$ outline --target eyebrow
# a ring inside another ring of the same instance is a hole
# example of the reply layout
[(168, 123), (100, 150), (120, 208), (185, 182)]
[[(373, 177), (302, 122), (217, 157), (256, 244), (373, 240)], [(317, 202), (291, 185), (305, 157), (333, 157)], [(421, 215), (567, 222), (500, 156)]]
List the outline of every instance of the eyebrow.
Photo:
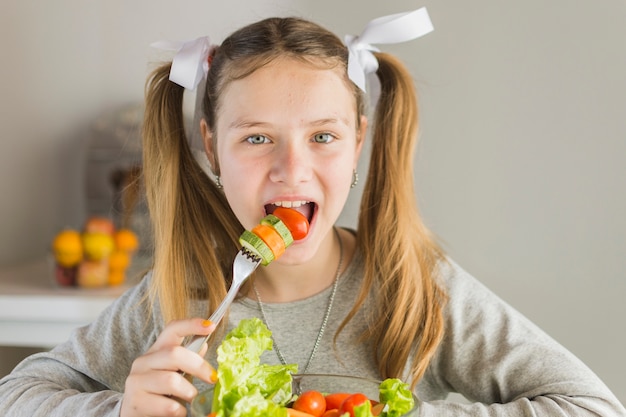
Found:
[(232, 122), (229, 126), (229, 128), (243, 129), (253, 127), (263, 126), (267, 126), (269, 124), (267, 123), (261, 122), (257, 122), (249, 121), (241, 119), (237, 119)]
[[(232, 122), (228, 127), (238, 129), (243, 129), (257, 127), (263, 127), (271, 125), (265, 122), (257, 121), (250, 121), (243, 119), (239, 119)], [(343, 118), (330, 118), (324, 118), (311, 121), (308, 124), (308, 126), (321, 126), (329, 124), (342, 124), (349, 127), (348, 121)]]
[(347, 120), (343, 118), (325, 118), (323, 119), (315, 120), (310, 122), (309, 125), (312, 126), (320, 126), (330, 124), (342, 124), (348, 126), (349, 126), (349, 124)]

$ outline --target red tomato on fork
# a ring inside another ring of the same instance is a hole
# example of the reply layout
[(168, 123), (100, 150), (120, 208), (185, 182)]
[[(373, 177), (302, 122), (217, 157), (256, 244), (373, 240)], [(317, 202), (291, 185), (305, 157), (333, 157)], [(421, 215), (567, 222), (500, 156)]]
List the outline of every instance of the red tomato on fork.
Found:
[(300, 240), (307, 236), (309, 226), (308, 219), (301, 213), (294, 209), (283, 207), (277, 207), (272, 214), (280, 219), (290, 231), (294, 240)]
[(297, 398), (292, 407), (294, 409), (305, 412), (312, 415), (316, 417), (321, 417), (326, 410), (326, 401), (323, 395), (319, 391), (311, 390), (303, 393)]

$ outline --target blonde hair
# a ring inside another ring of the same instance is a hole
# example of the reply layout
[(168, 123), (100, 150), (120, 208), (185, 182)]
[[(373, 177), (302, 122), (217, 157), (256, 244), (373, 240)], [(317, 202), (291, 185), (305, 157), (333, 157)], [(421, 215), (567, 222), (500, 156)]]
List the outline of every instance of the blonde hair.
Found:
[[(356, 244), (364, 257), (365, 274), (359, 298), (339, 329), (338, 334), (362, 306), (369, 293), (376, 293), (376, 316), (388, 318), (371, 324), (363, 337), (371, 346), (382, 377), (400, 377), (407, 361), (412, 360), (411, 377), (414, 386), (421, 378), (443, 335), (443, 307), (447, 297), (436, 281), (436, 265), (443, 260), (443, 255), (419, 217), (413, 189), (413, 154), (417, 137), (417, 106), (415, 89), (409, 73), (398, 60), (389, 55), (378, 53), (381, 94), (376, 110), (370, 168), (360, 209)], [(223, 297), (230, 282), (230, 264), (238, 246), (237, 239), (243, 229), (224, 197), (195, 160), (187, 142), (182, 109), (183, 88), (167, 80), (171, 64), (166, 64), (152, 72), (146, 87), (146, 113), (144, 123), (144, 171), (148, 204), (154, 229), (154, 263), (151, 294), (158, 300), (164, 321), (188, 317), (189, 299), (207, 298), (211, 312)], [(271, 18), (247, 26), (233, 33), (214, 52), (206, 84), (203, 109), (208, 126), (213, 130), (220, 103), (221, 92), (228, 83), (244, 77), (276, 59), (285, 57), (302, 60), (324, 68), (347, 67), (348, 51), (339, 38), (316, 24), (297, 18)], [(354, 93), (358, 116), (364, 114), (364, 99), (361, 91), (346, 77), (346, 84)], [(219, 146), (214, 131), (214, 147)], [(213, 169), (219, 174), (219, 168), (215, 163)]]

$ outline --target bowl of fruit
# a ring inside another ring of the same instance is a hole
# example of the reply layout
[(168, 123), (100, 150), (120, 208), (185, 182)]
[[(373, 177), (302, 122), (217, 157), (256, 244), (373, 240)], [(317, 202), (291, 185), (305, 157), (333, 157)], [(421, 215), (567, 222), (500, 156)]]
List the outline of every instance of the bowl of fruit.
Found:
[(418, 410), (418, 401), (405, 382), (392, 378), (380, 381), (353, 376), (322, 374), (297, 374), (297, 364), (269, 365), (260, 363), (261, 352), (272, 349), (271, 333), (259, 318), (243, 319), (237, 327), (228, 334), (218, 348), (217, 381), (215, 385), (197, 395), (191, 403), (190, 410), (192, 417), (209, 417), (221, 415), (235, 415), (241, 417), (376, 417), (416, 417)]
[(139, 244), (138, 236), (131, 229), (121, 228), (116, 228), (112, 220), (105, 217), (94, 216), (87, 219), (82, 230), (67, 228), (60, 231), (56, 234), (51, 245), (54, 265), (54, 272), (55, 282), (62, 286), (75, 286), (88, 288), (122, 285), (126, 279), (126, 273)]

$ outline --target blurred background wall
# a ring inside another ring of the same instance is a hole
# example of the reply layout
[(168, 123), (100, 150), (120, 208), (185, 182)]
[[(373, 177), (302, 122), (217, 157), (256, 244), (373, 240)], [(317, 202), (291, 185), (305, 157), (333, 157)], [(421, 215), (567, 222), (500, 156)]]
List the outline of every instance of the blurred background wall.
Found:
[[(85, 217), (84, 164), (92, 124), (103, 114), (142, 100), (145, 77), (158, 54), (148, 46), (155, 40), (188, 40), (208, 33), (216, 43), (241, 25), (269, 15), (297, 15), (315, 19), (339, 34), (358, 34), (368, 19), (427, 6), (436, 30), (426, 38), (383, 49), (398, 54), (412, 69), (421, 97), (421, 140), (416, 157), (416, 185), (423, 217), (449, 253), (464, 267), (581, 358), (626, 402), (626, 324), (626, 276), (626, 117), (626, 3), (622, 0), (599, 0), (589, 4), (564, 0), (544, 1), (459, 0), (363, 2), (359, 1), (183, 0), (31, 1), (5, 0), (0, 3), (0, 196), (0, 266), (16, 265), (46, 256), (52, 236), (63, 226), (80, 227)], [(358, 189), (341, 221), (353, 226)]]

